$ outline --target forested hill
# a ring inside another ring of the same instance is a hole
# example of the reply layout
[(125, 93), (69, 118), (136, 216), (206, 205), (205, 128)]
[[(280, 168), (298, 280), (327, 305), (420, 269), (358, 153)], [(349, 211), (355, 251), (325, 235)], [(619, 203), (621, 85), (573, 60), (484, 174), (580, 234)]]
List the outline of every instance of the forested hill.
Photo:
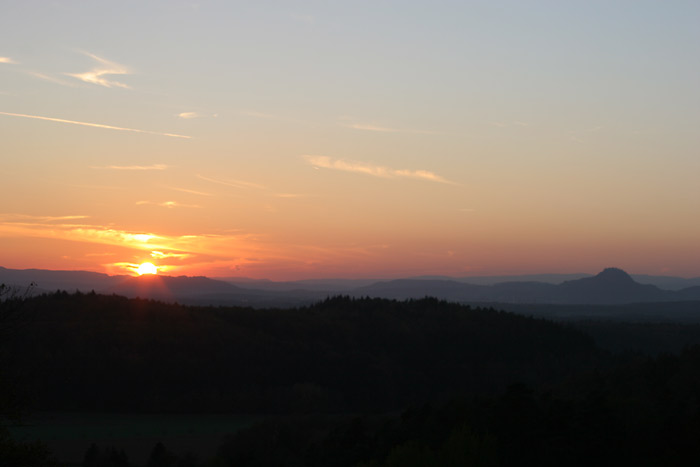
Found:
[(35, 408), (52, 409), (156, 411), (219, 411), (259, 413), (382, 411), (403, 407), (411, 403), (444, 398), (456, 393), (483, 393), (499, 391), (514, 381), (540, 386), (597, 365), (599, 354), (591, 339), (570, 327), (489, 309), (476, 308), (430, 299), (399, 301), (379, 299), (332, 298), (309, 307), (290, 309), (268, 309), (192, 307), (113, 296), (64, 292), (31, 298), (24, 305), (25, 323), (11, 340), (14, 370), (22, 374)]

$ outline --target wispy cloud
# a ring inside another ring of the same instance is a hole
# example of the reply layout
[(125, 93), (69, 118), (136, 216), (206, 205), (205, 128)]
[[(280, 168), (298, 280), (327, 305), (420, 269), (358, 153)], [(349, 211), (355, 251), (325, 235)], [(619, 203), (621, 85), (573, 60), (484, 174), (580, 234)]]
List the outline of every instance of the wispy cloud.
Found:
[[(0, 214), (0, 236), (20, 236), (24, 238), (44, 238), (103, 245), (117, 247), (118, 250), (99, 252), (110, 256), (123, 255), (130, 250), (137, 256), (142, 256), (142, 252), (147, 252), (151, 257), (161, 259), (173, 258), (181, 260), (192, 257), (206, 258), (217, 251), (222, 251), (219, 243), (223, 240), (228, 243), (240, 238), (240, 236), (229, 236), (223, 237), (208, 235), (194, 235), (176, 236), (160, 235), (148, 232), (137, 232), (117, 229), (111, 226), (63, 223), (48, 223), (42, 219), (12, 219), (12, 216)], [(124, 269), (116, 263), (111, 263), (120, 269)], [(169, 270), (166, 264), (163, 270)]]
[(158, 259), (173, 258), (181, 259), (185, 259), (192, 256), (192, 255), (184, 253), (163, 252), (153, 250), (155, 251), (151, 251), (151, 257)]
[(99, 66), (83, 73), (66, 73), (66, 75), (76, 78), (85, 82), (102, 86), (109, 88), (116, 87), (127, 89), (132, 89), (129, 85), (121, 82), (107, 79), (106, 76), (115, 75), (126, 75), (130, 73), (126, 67), (89, 53), (84, 54), (98, 62)]
[(265, 195), (280, 198), (287, 198), (287, 199), (308, 197), (306, 194), (286, 193), (279, 193), (274, 191), (263, 185), (255, 183), (239, 180), (224, 180), (208, 177), (198, 174), (197, 177), (202, 180), (226, 186), (228, 186), (240, 189), (252, 189), (262, 191)]
[(175, 201), (156, 202), (150, 201), (139, 201), (135, 203), (138, 205), (153, 205), (167, 208), (171, 209), (180, 207), (189, 208), (200, 208), (200, 206), (196, 205), (179, 203)]
[(208, 177), (198, 174), (196, 178), (213, 183), (214, 183), (237, 188), (248, 188), (259, 189), (263, 190), (267, 188), (262, 185), (250, 182), (238, 180), (226, 180), (216, 179)]
[(90, 217), (86, 215), (77, 215), (55, 216), (41, 216), (22, 214), (4, 214), (0, 216), (0, 220), (28, 220), (41, 222), (45, 222), (66, 221), (73, 220), (86, 219)]
[[(197, 234), (173, 236), (140, 231), (134, 231), (118, 229), (111, 225), (99, 225), (83, 223), (62, 223), (46, 222), (46, 218), (59, 220), (59, 217), (41, 216), (24, 216), (16, 214), (6, 214), (0, 213), (0, 236), (20, 236), (28, 238), (49, 238), (116, 246), (141, 251), (146, 251), (160, 257), (170, 256), (222, 254), (222, 244), (237, 245), (251, 236), (243, 234), (228, 235), (204, 234)], [(66, 216), (70, 217), (84, 217), (82, 216)]]
[(133, 191), (133, 187), (127, 186), (118, 186), (102, 185), (94, 184), (96, 185), (86, 184), (65, 184), (68, 186), (79, 188), (83, 188), (91, 190), (103, 190), (126, 191)]
[(133, 273), (135, 268), (147, 258), (151, 258), (161, 272), (181, 271), (186, 274), (205, 269), (223, 276), (228, 275), (234, 270), (262, 274), (270, 270), (292, 274), (330, 261), (334, 264), (346, 264), (349, 259), (355, 259), (362, 254), (362, 249), (352, 245), (336, 244), (329, 246), (291, 244), (277, 240), (266, 235), (258, 235), (244, 232), (239, 229), (230, 229), (215, 233), (199, 232), (176, 236), (145, 231), (124, 230), (111, 225), (101, 225), (84, 223), (48, 222), (37, 219), (20, 219), (0, 213), (0, 237), (15, 237), (79, 242), (96, 245), (89, 254), (97, 254), (106, 256), (103, 266), (108, 273)]
[(380, 126), (371, 124), (359, 123), (341, 123), (341, 126), (357, 130), (376, 132), (389, 133), (403, 133), (422, 134), (429, 135), (440, 134), (440, 132), (428, 130), (404, 129)]
[(46, 74), (38, 72), (32, 71), (26, 71), (26, 73), (30, 75), (39, 79), (57, 84), (65, 86), (69, 86), (71, 87), (75, 86), (74, 84)]
[(76, 121), (69, 120), (50, 117), (5, 112), (0, 112), (0, 115), (10, 116), (23, 118), (34, 119), (63, 123), (83, 126), (106, 129), (121, 131), (155, 135), (187, 139), (191, 139), (191, 136), (175, 134), (128, 128), (101, 124)]
[(342, 124), (342, 126), (349, 128), (360, 130), (379, 132), (387, 132), (391, 133), (396, 132), (400, 132), (400, 130), (392, 128), (376, 126), (377, 125), (361, 124), (356, 123), (354, 124)]
[(336, 170), (358, 173), (383, 178), (409, 178), (447, 184), (457, 184), (429, 171), (421, 170), (396, 169), (362, 162), (351, 161), (347, 161), (340, 159), (333, 159), (327, 156), (304, 155), (303, 157), (307, 162), (315, 167)]
[(16, 64), (17, 62), (12, 59), (8, 57), (6, 57), (0, 56), (0, 63), (9, 64)]
[(183, 112), (176, 115), (179, 116), (177, 117), (184, 119), (190, 119), (201, 118), (202, 116), (200, 113), (196, 112)]
[[(157, 248), (152, 241), (162, 239), (163, 237), (148, 233), (137, 233), (115, 229), (109, 226), (98, 226), (86, 224), (60, 223), (46, 223), (48, 220), (38, 218), (12, 219), (12, 215), (6, 216), (0, 215), (0, 233), (8, 234), (19, 234), (29, 237), (58, 238), (62, 239), (125, 246), (142, 249), (147, 248)], [(62, 220), (58, 218), (54, 220)]]
[(194, 195), (211, 197), (216, 195), (211, 193), (194, 190), (183, 188), (167, 186), (165, 186), (165, 188), (190, 194), (194, 194)]
[(165, 170), (169, 167), (164, 164), (154, 164), (147, 166), (140, 166), (136, 165), (132, 166), (118, 166), (114, 165), (99, 167), (101, 166), (92, 166), (89, 168), (96, 169), (119, 170), (132, 171), (146, 171), (155, 170), (160, 171)]

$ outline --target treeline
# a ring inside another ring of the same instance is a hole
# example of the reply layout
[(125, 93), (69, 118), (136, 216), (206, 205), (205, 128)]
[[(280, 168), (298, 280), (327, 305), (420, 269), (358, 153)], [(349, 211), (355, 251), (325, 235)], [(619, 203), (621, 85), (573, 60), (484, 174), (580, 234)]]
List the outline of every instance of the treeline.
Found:
[(265, 309), (194, 307), (113, 296), (61, 292), (30, 299), (25, 305), (31, 323), (12, 339), (13, 371), (20, 372), (36, 408), (69, 410), (204, 411), (251, 413), (317, 413), (387, 411), (463, 393), (495, 393), (515, 381), (536, 385), (551, 383), (601, 364), (601, 354), (586, 335), (570, 327), (489, 309), (473, 308), (432, 299), (398, 301), (378, 299), (331, 298), (312, 306), (294, 309)]
[[(195, 467), (233, 466), (238, 467), (403, 467), (588, 466), (652, 465), (675, 466), (695, 465), (700, 454), (700, 406), (697, 401), (700, 390), (700, 348), (691, 348), (676, 356), (633, 359), (607, 373), (598, 372), (577, 378), (566, 385), (549, 390), (537, 390), (525, 384), (512, 384), (499, 394), (487, 395), (455, 396), (444, 402), (415, 405), (397, 414), (321, 415), (294, 415), (270, 417), (264, 421), (226, 437), (213, 458), (203, 460), (194, 454), (176, 455), (163, 445), (155, 445), (148, 466)], [(101, 457), (95, 454), (98, 450), (93, 446), (86, 453), (84, 466), (130, 466), (128, 460), (114, 448), (103, 449)]]
[[(194, 307), (113, 296), (59, 293), (21, 300), (22, 321), (2, 343), (3, 358), (2, 375), (23, 385), (19, 393), (30, 395), (35, 409), (212, 412), (269, 414), (266, 421), (228, 436), (213, 459), (174, 455), (163, 445), (154, 446), (148, 465), (191, 466), (423, 466), (688, 465), (700, 452), (700, 347), (688, 347), (676, 355), (611, 354), (600, 350), (582, 329), (589, 329), (613, 343), (615, 331), (631, 342), (638, 331), (651, 335), (647, 327), (590, 323), (578, 328), (485, 308), (476, 308), (429, 299), (403, 301), (334, 297), (312, 306), (293, 309), (266, 309)], [(17, 445), (0, 429), (0, 459), (39, 459), (38, 465), (49, 464), (50, 456), (41, 445)], [(86, 446), (85, 465), (131, 465), (119, 448)], [(664, 324), (661, 335), (677, 335), (685, 329)]]
[(358, 467), (463, 466), (592, 466), (649, 465), (678, 466), (695, 465), (700, 454), (700, 407), (697, 400), (700, 389), (700, 348), (693, 348), (676, 357), (638, 360), (618, 372), (592, 375), (578, 379), (578, 386), (572, 391), (538, 391), (526, 385), (512, 384), (500, 395), (457, 397), (445, 403), (417, 406), (393, 417), (361, 416), (332, 424), (299, 418), (272, 420), (229, 437), (219, 450), (218, 460), (222, 465), (241, 466), (354, 466)]

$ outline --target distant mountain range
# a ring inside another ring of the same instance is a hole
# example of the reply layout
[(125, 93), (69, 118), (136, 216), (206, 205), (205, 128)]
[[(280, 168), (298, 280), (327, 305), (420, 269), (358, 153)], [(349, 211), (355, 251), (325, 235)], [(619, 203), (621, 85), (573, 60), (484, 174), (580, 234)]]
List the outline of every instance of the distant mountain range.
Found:
[[(294, 281), (276, 282), (265, 279), (255, 279), (235, 277), (217, 278), (219, 280), (232, 283), (245, 288), (251, 288), (263, 290), (278, 290), (282, 291), (291, 290), (348, 291), (361, 287), (368, 286), (381, 281), (380, 279), (314, 279)], [(424, 276), (410, 277), (405, 279), (420, 281), (427, 280), (448, 281), (478, 285), (493, 285), (508, 282), (538, 282), (552, 284), (560, 284), (567, 281), (590, 277), (594, 275), (582, 273), (572, 274), (543, 274), (521, 275), (449, 277), (447, 276)], [(679, 290), (694, 286), (700, 286), (700, 277), (694, 278), (684, 278), (671, 276), (637, 275), (630, 275), (635, 281), (644, 284), (650, 284), (666, 290)]]
[(665, 290), (651, 284), (641, 284), (621, 269), (609, 268), (595, 276), (565, 281), (559, 284), (530, 281), (514, 281), (485, 285), (466, 284), (452, 280), (430, 280), (402, 279), (377, 283), (354, 290), (353, 295), (363, 295), (398, 299), (421, 298), (425, 296), (433, 296), (459, 302), (541, 303), (546, 304), (591, 304), (591, 305), (700, 300), (700, 285), (679, 290)]
[(465, 303), (564, 304), (614, 305), (619, 304), (700, 300), (700, 278), (689, 279), (660, 276), (630, 276), (621, 269), (609, 268), (594, 276), (587, 276), (583, 274), (561, 275), (510, 276), (471, 278), (449, 278), (432, 276), (384, 281), (332, 279), (279, 282), (234, 278), (220, 280), (203, 277), (145, 275), (136, 277), (120, 275), (116, 276), (84, 271), (14, 270), (0, 267), (0, 283), (23, 288), (34, 282), (34, 292), (43, 292), (60, 290), (104, 293), (190, 304), (217, 305), (240, 305), (258, 307), (287, 307), (311, 303), (338, 294), (360, 297), (373, 297), (397, 299), (421, 298), (427, 296)]

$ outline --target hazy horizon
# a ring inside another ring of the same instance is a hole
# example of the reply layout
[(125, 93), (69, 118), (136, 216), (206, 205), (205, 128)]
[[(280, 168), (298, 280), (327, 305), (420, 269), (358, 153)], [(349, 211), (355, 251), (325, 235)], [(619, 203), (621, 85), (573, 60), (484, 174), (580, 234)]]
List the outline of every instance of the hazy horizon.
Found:
[(393, 278), (432, 275), (456, 277), (597, 272), (612, 265), (633, 274), (700, 277), (700, 224), (697, 220), (700, 78), (700, 4), (620, 1), (560, 2), (354, 2), (350, 3), (174, 1), (116, 2), (7, 0), (0, 8), (0, 129), (5, 157), (0, 168), (0, 260), (5, 268), (22, 269), (82, 270), (129, 275), (147, 261), (167, 275), (264, 278), (276, 281), (329, 278)]
[[(176, 277), (180, 276), (193, 277), (205, 277), (216, 280), (234, 281), (239, 280), (244, 282), (248, 281), (291, 282), (355, 281), (360, 282), (383, 281), (402, 279), (424, 279), (437, 278), (467, 280), (471, 278), (478, 279), (521, 278), (544, 277), (570, 277), (574, 278), (595, 276), (607, 269), (621, 269), (614, 266), (607, 266), (591, 272), (585, 271), (555, 273), (546, 271), (520, 274), (495, 274), (481, 275), (475, 274), (455, 275), (427, 274), (384, 276), (373, 275), (361, 276), (315, 276), (292, 279), (273, 279), (266, 277), (255, 277), (239, 275), (226, 275), (180, 274), (163, 272), (159, 271), (154, 275)], [(104, 272), (81, 269), (56, 269), (34, 268), (9, 268), (0, 264), (0, 268), (11, 270), (24, 271), (35, 270), (61, 273), (66, 272), (70, 273), (77, 272), (100, 273), (105, 274)], [(666, 274), (651, 274), (644, 272), (633, 272), (622, 269), (623, 271), (633, 277), (650, 277), (684, 279), (700, 279), (700, 276), (686, 276)], [(111, 273), (107, 275), (114, 276), (124, 275), (131, 276), (141, 276), (136, 272), (126, 271), (122, 273)]]

